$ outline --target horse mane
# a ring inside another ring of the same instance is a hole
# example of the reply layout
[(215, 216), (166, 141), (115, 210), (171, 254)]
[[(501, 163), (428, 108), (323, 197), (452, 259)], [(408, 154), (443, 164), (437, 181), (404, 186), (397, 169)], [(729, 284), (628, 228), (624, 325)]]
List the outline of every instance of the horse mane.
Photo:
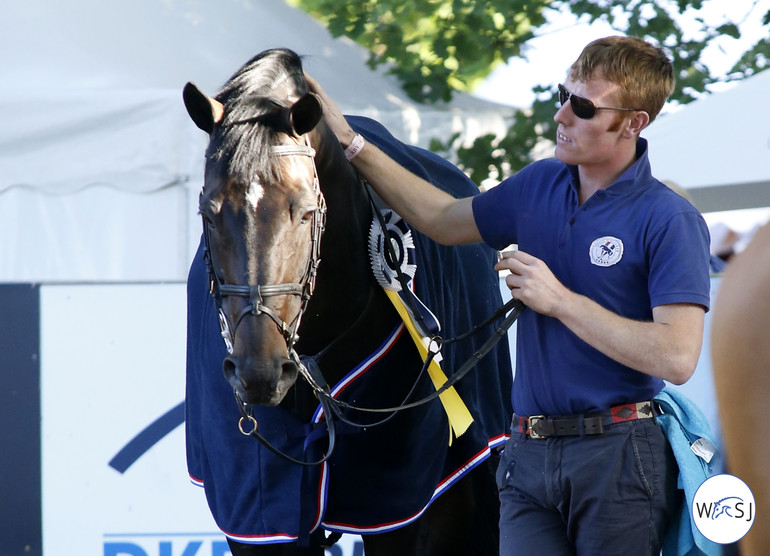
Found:
[(268, 149), (277, 142), (278, 135), (282, 133), (293, 135), (293, 130), (289, 121), (287, 109), (291, 103), (308, 92), (309, 88), (305, 79), (300, 56), (288, 49), (272, 49), (257, 55), (241, 67), (226, 83), (215, 98), (225, 106), (224, 117), (213, 133), (206, 155), (207, 159), (227, 165), (225, 175), (247, 182), (257, 176), (270, 180), (278, 180), (282, 177), (280, 159), (269, 156)]

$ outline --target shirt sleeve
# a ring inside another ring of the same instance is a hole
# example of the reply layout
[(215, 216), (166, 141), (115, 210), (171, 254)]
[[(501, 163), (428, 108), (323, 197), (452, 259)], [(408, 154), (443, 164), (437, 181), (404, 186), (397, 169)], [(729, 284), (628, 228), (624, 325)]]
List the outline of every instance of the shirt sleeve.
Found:
[(708, 311), (710, 307), (709, 234), (707, 226), (701, 215), (696, 212), (686, 212), (674, 215), (669, 220), (665, 228), (653, 234), (650, 251), (650, 270), (649, 293), (652, 307), (674, 303), (693, 303), (701, 305)]
[(477, 196), (473, 200), (472, 205), (475, 222), (484, 242), (496, 250), (501, 250), (513, 243), (517, 243), (516, 224), (516, 211), (511, 209), (517, 204), (518, 188), (515, 180), (516, 175), (502, 182), (497, 186)]

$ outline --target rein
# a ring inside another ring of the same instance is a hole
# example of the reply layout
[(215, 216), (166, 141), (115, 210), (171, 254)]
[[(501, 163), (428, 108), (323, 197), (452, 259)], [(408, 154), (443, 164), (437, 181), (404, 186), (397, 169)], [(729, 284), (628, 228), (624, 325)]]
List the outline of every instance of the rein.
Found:
[[(413, 387), (400, 406), (381, 408), (369, 408), (351, 404), (332, 397), (329, 391), (316, 390), (319, 400), (324, 397), (330, 398), (331, 405), (339, 419), (350, 425), (358, 427), (374, 426), (370, 423), (366, 424), (355, 423), (343, 415), (341, 409), (346, 409), (368, 413), (395, 413), (423, 405), (437, 398), (467, 375), (493, 348), (501, 340), (526, 307), (521, 301), (512, 298), (481, 323), (474, 325), (471, 329), (446, 340), (435, 334), (429, 338), (431, 347)], [(504, 316), (508, 314), (490, 338), (475, 352), (460, 367), (440, 388), (425, 397), (410, 403), (406, 403), (434, 357), (440, 352), (443, 345), (454, 343), (465, 339)], [(402, 288), (408, 290), (408, 279), (397, 263), (397, 254), (381, 212), (374, 201), (369, 184), (362, 178), (360, 178), (368, 194), (373, 212), (380, 223), (380, 227), (384, 235), (383, 244), (386, 258), (391, 262)], [(422, 314), (411, 296), (406, 296), (404, 301), (408, 304), (411, 315), (423, 325), (423, 329), (428, 329), (423, 323)], [(327, 409), (324, 405), (324, 415)]]
[[(415, 402), (407, 403), (394, 407), (382, 408), (368, 408), (350, 404), (340, 400), (335, 399), (332, 405), (337, 415), (341, 417), (339, 408), (343, 408), (368, 413), (393, 413), (417, 407), (434, 400), (458, 382), (482, 360), (500, 340), (506, 336), (508, 330), (526, 307), (520, 300), (511, 299), (481, 324), (474, 326), (471, 330), (447, 340), (443, 340), (436, 336), (430, 339), (439, 344), (452, 343), (468, 337), (476, 332), (481, 328), (493, 322), (509, 311), (510, 312), (500, 325), (481, 347), (437, 390)], [(424, 372), (431, 360), (438, 352), (433, 350), (424, 363), (420, 375)], [(332, 397), (329, 393), (318, 392), (320, 398), (324, 396)], [(349, 420), (344, 419), (347, 423), (352, 424)]]

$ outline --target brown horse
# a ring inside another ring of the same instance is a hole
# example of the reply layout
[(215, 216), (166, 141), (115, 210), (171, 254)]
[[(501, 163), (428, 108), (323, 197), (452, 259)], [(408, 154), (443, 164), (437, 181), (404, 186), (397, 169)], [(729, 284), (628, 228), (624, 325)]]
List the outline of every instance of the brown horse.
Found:
[[(328, 532), (363, 534), (366, 554), (464, 555), (497, 553), (497, 505), (493, 474), (496, 448), (502, 445), (509, 426), (511, 373), (507, 342), (501, 342), (455, 388), (475, 419), (466, 431), (451, 442), (447, 414), (436, 394), (409, 330), (372, 270), (380, 264), (414, 270), (411, 283), (396, 271), (407, 310), (419, 323), (431, 319), (421, 301), (438, 317), (444, 337), (452, 337), (483, 321), (501, 305), (497, 276), (492, 270), (496, 253), (480, 245), (449, 248), (437, 245), (397, 221), (387, 242), (401, 247), (396, 252), (374, 253), (377, 208), (325, 122), (317, 99), (309, 91), (298, 55), (280, 48), (259, 54), (236, 73), (213, 99), (188, 83), (183, 96), (193, 121), (209, 135), (204, 187), (199, 205), (205, 232), (188, 280), (188, 360), (186, 414), (188, 465), (193, 482), (203, 485), (214, 517), (237, 554), (323, 554), (318, 541)], [(475, 188), (460, 171), (431, 153), (401, 144), (372, 120), (350, 117), (363, 135), (428, 177), (434, 175), (457, 196), (474, 194)], [(487, 323), (470, 339), (444, 344), (442, 366), (447, 375), (475, 354), (495, 329)], [(363, 412), (354, 407), (380, 408), (380, 412)], [(383, 410), (408, 405), (404, 411)], [(379, 229), (390, 229), (384, 218)]]

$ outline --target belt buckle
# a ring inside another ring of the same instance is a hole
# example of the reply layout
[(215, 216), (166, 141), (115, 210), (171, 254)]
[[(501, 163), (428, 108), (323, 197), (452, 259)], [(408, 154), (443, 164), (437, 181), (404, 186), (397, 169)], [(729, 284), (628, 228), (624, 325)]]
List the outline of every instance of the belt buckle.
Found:
[(527, 418), (527, 429), (531, 438), (536, 439), (543, 439), (547, 437), (546, 435), (542, 435), (535, 432), (533, 428), (535, 424), (541, 420), (545, 419), (545, 415), (535, 415)]

